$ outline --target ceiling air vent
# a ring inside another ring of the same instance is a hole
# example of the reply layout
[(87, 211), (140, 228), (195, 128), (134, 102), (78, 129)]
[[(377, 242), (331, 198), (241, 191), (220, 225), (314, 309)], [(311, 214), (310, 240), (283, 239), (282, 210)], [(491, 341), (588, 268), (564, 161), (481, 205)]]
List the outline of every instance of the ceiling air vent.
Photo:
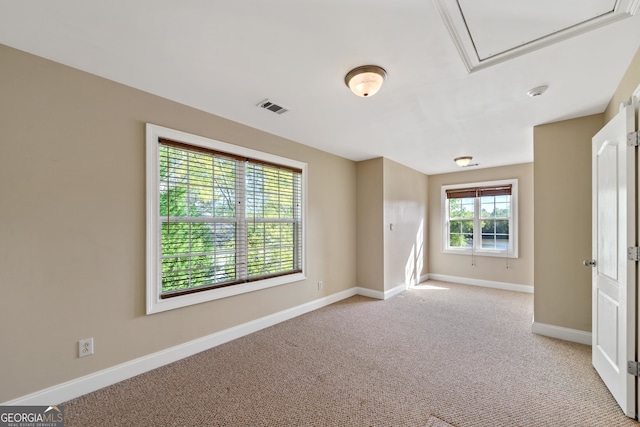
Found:
[(289, 110), (273, 102), (268, 99), (266, 99), (257, 104), (257, 106), (258, 106), (273, 112), (277, 114), (283, 114), (285, 113)]

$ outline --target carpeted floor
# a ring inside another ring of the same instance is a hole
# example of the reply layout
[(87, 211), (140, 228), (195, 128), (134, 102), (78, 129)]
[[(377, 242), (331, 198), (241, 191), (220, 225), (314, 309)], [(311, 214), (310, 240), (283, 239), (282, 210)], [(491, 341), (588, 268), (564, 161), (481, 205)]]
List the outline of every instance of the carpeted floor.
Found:
[(79, 426), (445, 426), (465, 427), (480, 426), (640, 426), (624, 416), (591, 366), (590, 347), (531, 334), (533, 296), (528, 294), (430, 281), (385, 301), (356, 296), (65, 403), (68, 427)]

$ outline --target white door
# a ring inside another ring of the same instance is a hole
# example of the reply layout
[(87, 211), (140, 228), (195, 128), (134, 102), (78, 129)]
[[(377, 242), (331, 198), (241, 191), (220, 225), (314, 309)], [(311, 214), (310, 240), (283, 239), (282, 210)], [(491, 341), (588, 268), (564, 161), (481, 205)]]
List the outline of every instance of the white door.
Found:
[(635, 361), (636, 341), (636, 262), (627, 259), (627, 247), (636, 246), (636, 174), (636, 148), (627, 144), (627, 134), (635, 129), (634, 106), (626, 106), (592, 139), (592, 195), (593, 199), (592, 216), (593, 239), (592, 250), (595, 263), (592, 275), (592, 362), (595, 368), (626, 415), (636, 418), (636, 377), (627, 373), (627, 361)]

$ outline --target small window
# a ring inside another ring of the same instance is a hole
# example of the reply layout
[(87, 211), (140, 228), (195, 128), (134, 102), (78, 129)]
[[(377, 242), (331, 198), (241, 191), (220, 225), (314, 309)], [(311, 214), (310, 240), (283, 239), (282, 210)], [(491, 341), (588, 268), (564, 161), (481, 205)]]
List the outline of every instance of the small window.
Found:
[(147, 314), (158, 312), (304, 279), (303, 271), (304, 225), (303, 194), (306, 164), (153, 125), (147, 125), (147, 241), (148, 247)]
[(517, 258), (517, 180), (509, 180), (442, 186), (441, 195), (443, 226), (443, 252), (447, 253), (486, 256), (505, 256)]

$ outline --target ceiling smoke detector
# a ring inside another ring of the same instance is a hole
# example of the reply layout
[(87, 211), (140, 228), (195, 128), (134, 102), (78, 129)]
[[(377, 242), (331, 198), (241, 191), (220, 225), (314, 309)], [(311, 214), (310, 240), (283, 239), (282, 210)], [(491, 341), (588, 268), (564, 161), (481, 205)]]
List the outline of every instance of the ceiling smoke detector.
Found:
[(537, 97), (543, 94), (548, 88), (548, 86), (544, 85), (543, 86), (539, 86), (532, 89), (527, 92), (527, 95), (533, 98)]

